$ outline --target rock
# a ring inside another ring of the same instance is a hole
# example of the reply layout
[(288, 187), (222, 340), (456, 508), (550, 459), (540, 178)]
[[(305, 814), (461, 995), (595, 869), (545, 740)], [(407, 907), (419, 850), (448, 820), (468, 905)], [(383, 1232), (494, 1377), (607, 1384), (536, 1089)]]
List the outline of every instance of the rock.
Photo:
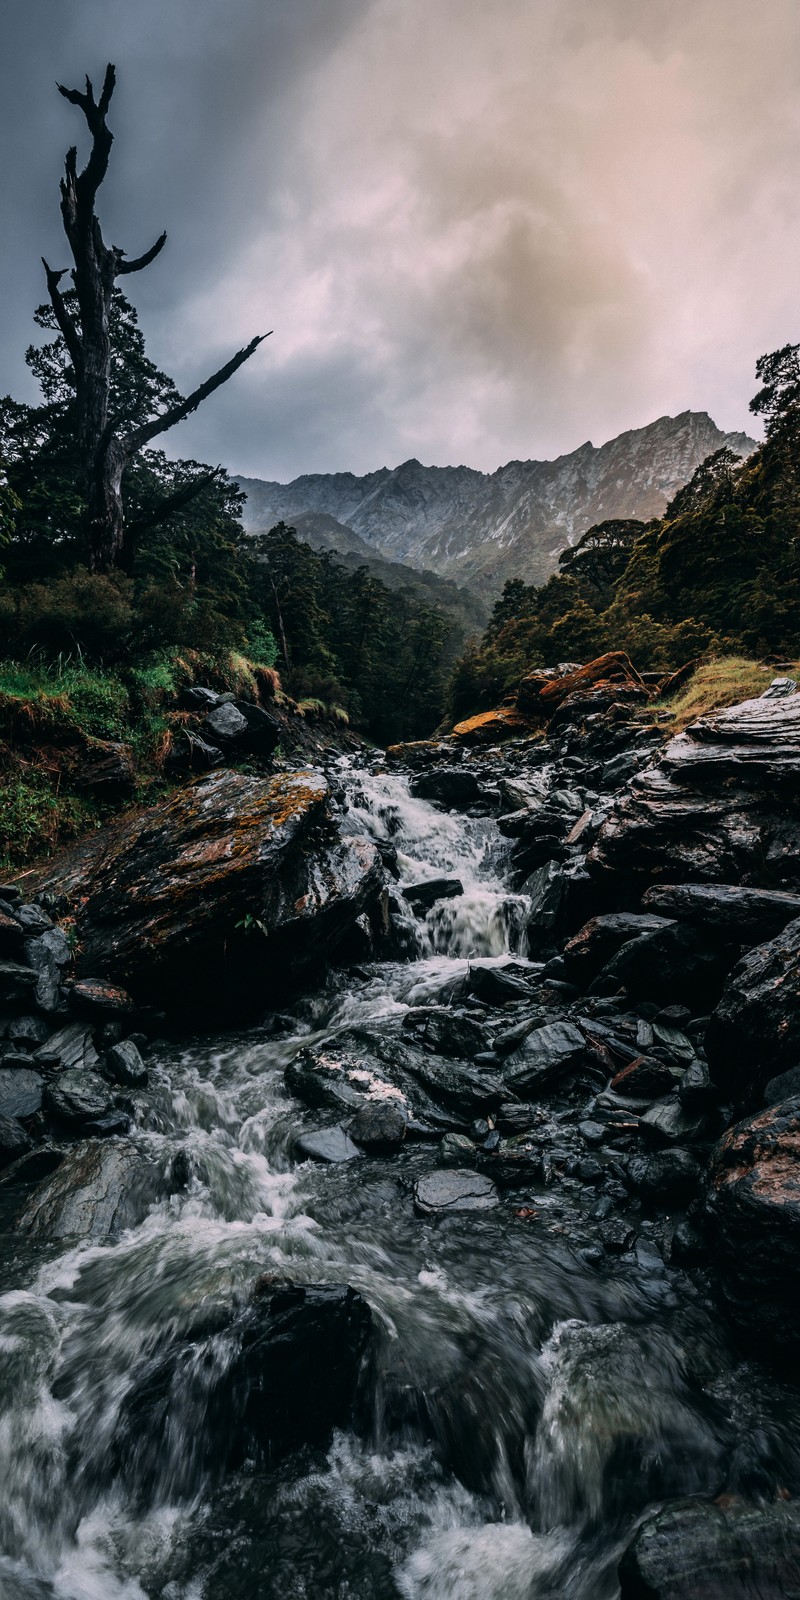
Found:
[(0, 1005), (5, 1007), (24, 1006), (34, 1003), (39, 974), (29, 967), (16, 962), (0, 960)]
[(440, 767), (415, 775), (411, 781), (411, 792), (415, 797), (437, 802), (441, 805), (456, 809), (476, 803), (481, 797), (481, 785), (477, 773), (461, 767)]
[(45, 1094), (45, 1107), (50, 1115), (69, 1126), (79, 1126), (92, 1119), (101, 1118), (114, 1109), (112, 1093), (108, 1085), (98, 1073), (79, 1068), (69, 1068), (62, 1071), (47, 1087)]
[(619, 1567), (620, 1600), (789, 1600), (798, 1593), (798, 1573), (800, 1569), (800, 1511), (795, 1504), (780, 1502), (757, 1506), (734, 1500), (722, 1505), (691, 1500), (666, 1506), (650, 1513), (638, 1530)]
[(362, 1152), (341, 1125), (331, 1128), (303, 1133), (295, 1142), (295, 1152), (302, 1157), (326, 1164), (339, 1164), (361, 1156)]
[(725, 1134), (714, 1151), (710, 1172), (708, 1211), (715, 1242), (714, 1259), (726, 1308), (736, 1326), (762, 1349), (766, 1342), (795, 1361), (800, 1348), (800, 1097), (793, 1097), (737, 1124)]
[(714, 931), (729, 939), (744, 943), (758, 943), (775, 938), (790, 921), (800, 918), (800, 895), (788, 892), (721, 884), (685, 884), (681, 885), (659, 885), (646, 891), (642, 903), (663, 915)]
[(146, 1086), (148, 1079), (147, 1070), (135, 1043), (128, 1039), (115, 1044), (106, 1052), (103, 1070), (105, 1076), (115, 1083), (137, 1088)]
[(463, 885), (460, 879), (452, 877), (438, 877), (413, 883), (401, 885), (402, 894), (416, 912), (425, 912), (438, 900), (458, 897), (463, 894)]
[(506, 1089), (519, 1096), (537, 1095), (543, 1086), (557, 1080), (562, 1080), (587, 1063), (587, 1048), (584, 1036), (574, 1024), (567, 1022), (554, 1022), (534, 1029), (516, 1052), (507, 1059), (503, 1073), (503, 1081)]
[(642, 1056), (629, 1063), (612, 1078), (610, 1088), (617, 1093), (635, 1097), (654, 1098), (666, 1095), (675, 1087), (676, 1074), (674, 1069), (660, 1060)]
[(93, 739), (88, 744), (75, 775), (76, 788), (101, 797), (114, 797), (131, 793), (136, 787), (136, 767), (132, 748), (125, 743)]
[(566, 974), (570, 980), (580, 984), (589, 983), (620, 948), (641, 935), (658, 932), (674, 925), (674, 921), (648, 913), (617, 912), (593, 917), (566, 944), (563, 953)]
[(35, 1053), (34, 1059), (40, 1066), (66, 1070), (76, 1068), (94, 1072), (99, 1066), (99, 1057), (95, 1048), (93, 1029), (85, 1023), (76, 1022), (67, 1025), (50, 1036)]
[(211, 1010), (262, 1008), (307, 966), (318, 970), (383, 885), (380, 855), (369, 840), (321, 832), (328, 819), (329, 787), (323, 775), (310, 771), (281, 774), (266, 781), (224, 769), (192, 783), (134, 818), (117, 821), (96, 841), (79, 846), (42, 871), (43, 886), (68, 891), (77, 903), (78, 977), (103, 977), (157, 1003)]
[(635, 1157), (628, 1162), (627, 1171), (628, 1178), (635, 1191), (646, 1201), (657, 1204), (671, 1204), (686, 1205), (693, 1199), (699, 1187), (701, 1176), (701, 1167), (696, 1158), (687, 1150), (677, 1148), (660, 1151), (647, 1157)]
[(79, 1015), (100, 1019), (121, 1019), (131, 1015), (136, 1008), (133, 1000), (127, 991), (98, 979), (84, 978), (73, 983), (69, 992), (70, 1007)]
[(75, 1144), (68, 1149), (53, 1175), (39, 1185), (27, 1201), (17, 1221), (18, 1230), (33, 1237), (53, 1240), (76, 1236), (99, 1239), (122, 1232), (140, 1221), (152, 1203), (167, 1187), (156, 1166), (150, 1162), (131, 1144), (120, 1141), (102, 1143), (91, 1140)]
[(4, 1118), (19, 1119), (26, 1119), (34, 1115), (40, 1108), (42, 1104), (44, 1081), (39, 1072), (25, 1068), (0, 1068), (0, 1116)]
[(393, 1151), (401, 1146), (406, 1136), (406, 1120), (400, 1107), (391, 1101), (367, 1103), (358, 1113), (349, 1127), (350, 1138), (367, 1150), (379, 1152)]
[(800, 919), (795, 919), (775, 939), (750, 949), (732, 968), (716, 1010), (712, 1013), (705, 1041), (711, 1075), (721, 1092), (744, 1104), (753, 1104), (761, 1097), (766, 1081), (795, 1066), (800, 1058)]
[(16, 1163), (32, 1146), (32, 1142), (22, 1125), (15, 1116), (0, 1113), (0, 1168), (8, 1169), (10, 1163)]
[(425, 1216), (489, 1210), (500, 1204), (497, 1192), (491, 1180), (475, 1172), (462, 1169), (433, 1170), (417, 1179), (414, 1185), (414, 1208), (419, 1215)]
[(446, 1007), (431, 1006), (410, 1008), (403, 1018), (403, 1029), (433, 1048), (436, 1052), (450, 1056), (469, 1058), (486, 1049), (486, 1036), (482, 1028), (470, 1018), (452, 1011)]
[(702, 1113), (689, 1110), (682, 1105), (676, 1093), (654, 1103), (641, 1116), (639, 1125), (641, 1132), (653, 1142), (663, 1144), (679, 1144), (700, 1137), (704, 1131), (705, 1119)]

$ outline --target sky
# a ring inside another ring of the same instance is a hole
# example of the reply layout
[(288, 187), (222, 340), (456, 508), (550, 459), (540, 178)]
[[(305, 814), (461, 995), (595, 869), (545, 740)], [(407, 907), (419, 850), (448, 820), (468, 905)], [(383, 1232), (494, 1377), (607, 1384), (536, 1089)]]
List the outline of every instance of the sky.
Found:
[(708, 410), (723, 429), (759, 432), (748, 412), (758, 354), (800, 339), (800, 4), (793, 0), (458, 0), (3, 0), (0, 9), (0, 112), (4, 157), (0, 170), (0, 388), (26, 400), (35, 394), (23, 360), (34, 308), (45, 297), (40, 255), (63, 267), (69, 260), (58, 211), (58, 180), (68, 144), (87, 152), (82, 116), (55, 91), (115, 64), (119, 83), (108, 119), (116, 140), (98, 205), (107, 239), (137, 255), (166, 227), (168, 245), (149, 270), (126, 280), (154, 359), (187, 392), (254, 334), (274, 330), (245, 368), (164, 441), (171, 454), (224, 463), (231, 471), (283, 481), (303, 472), (368, 471), (416, 456), (427, 464), (465, 464), (488, 471), (513, 458), (549, 458), (685, 409)]

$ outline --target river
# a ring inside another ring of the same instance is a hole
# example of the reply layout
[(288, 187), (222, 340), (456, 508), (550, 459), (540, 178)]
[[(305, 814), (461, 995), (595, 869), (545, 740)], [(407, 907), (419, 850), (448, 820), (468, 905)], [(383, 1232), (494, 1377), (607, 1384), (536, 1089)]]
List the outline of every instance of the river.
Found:
[[(437, 1162), (436, 1146), (409, 1143), (399, 1156), (327, 1166), (292, 1159), (297, 1132), (326, 1122), (287, 1093), (283, 1069), (300, 1047), (332, 1037), (344, 1027), (372, 1025), (440, 994), (472, 957), (522, 964), (526, 901), (503, 886), (504, 843), (493, 822), (448, 815), (410, 796), (405, 777), (356, 771), (343, 762), (349, 826), (396, 847), (402, 883), (444, 873), (459, 875), (466, 893), (429, 911), (409, 958), (338, 974), (294, 1005), (292, 1024), (155, 1047), (148, 1060), (151, 1087), (134, 1139), (163, 1165), (179, 1155), (191, 1179), (128, 1231), (108, 1242), (36, 1246), (11, 1233), (4, 1240), (5, 1293), (0, 1298), (0, 1595), (3, 1600), (500, 1600), (614, 1600), (617, 1561), (644, 1509), (664, 1496), (773, 1489), (797, 1477), (798, 1400), (731, 1354), (700, 1278), (670, 1270), (644, 1228), (635, 1251), (596, 1263), (575, 1242), (576, 1198), (547, 1189), (527, 1209), (509, 1202), (488, 1213), (421, 1219), (412, 1209), (411, 1180)], [(337, 1432), (330, 1451), (293, 1458), (267, 1477), (245, 1467), (219, 1482), (208, 1418), (216, 1377), (230, 1357), (219, 1314), (266, 1272), (303, 1283), (348, 1283), (372, 1308), (380, 1338), (356, 1432)], [(197, 1350), (154, 1462), (130, 1408), (152, 1353), (191, 1331)]]

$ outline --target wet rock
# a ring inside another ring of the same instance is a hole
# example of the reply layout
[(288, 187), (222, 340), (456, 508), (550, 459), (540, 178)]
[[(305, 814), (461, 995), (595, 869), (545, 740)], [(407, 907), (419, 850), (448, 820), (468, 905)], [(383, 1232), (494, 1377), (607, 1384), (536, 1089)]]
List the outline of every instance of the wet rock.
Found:
[(781, 1502), (757, 1506), (732, 1500), (724, 1505), (688, 1501), (664, 1507), (648, 1515), (624, 1556), (619, 1568), (620, 1600), (757, 1600), (788, 1600), (797, 1593), (800, 1568), (800, 1509), (794, 1504)]
[(566, 975), (577, 984), (588, 984), (620, 948), (643, 934), (657, 932), (674, 925), (668, 918), (648, 913), (619, 912), (596, 916), (588, 921), (566, 944), (563, 954)]
[(103, 1068), (104, 1075), (115, 1083), (137, 1088), (146, 1086), (148, 1079), (147, 1070), (136, 1045), (132, 1040), (127, 1039), (113, 1045), (106, 1053)]
[(369, 1151), (388, 1152), (398, 1149), (404, 1142), (406, 1135), (406, 1120), (400, 1107), (390, 1101), (366, 1104), (357, 1114), (350, 1126), (349, 1133), (352, 1140)]
[(481, 785), (476, 773), (461, 767), (439, 767), (412, 777), (411, 792), (414, 796), (456, 809), (476, 803), (481, 797)]
[(659, 885), (646, 891), (642, 904), (665, 916), (688, 922), (696, 926), (712, 930), (730, 939), (744, 943), (760, 943), (778, 935), (789, 922), (800, 917), (800, 895), (795, 893), (723, 884), (685, 884), (681, 885)]
[(714, 1259), (726, 1308), (737, 1327), (761, 1348), (767, 1343), (795, 1359), (800, 1349), (800, 1097), (793, 1097), (735, 1125), (716, 1146), (711, 1165), (708, 1208), (715, 1244)]
[(35, 1000), (35, 993), (38, 981), (38, 973), (26, 965), (6, 960), (0, 962), (0, 1006), (8, 1007), (32, 1005)]
[(567, 1022), (554, 1022), (534, 1029), (515, 1053), (507, 1058), (503, 1071), (503, 1079), (506, 1089), (521, 1097), (536, 1096), (544, 1085), (563, 1080), (586, 1064), (587, 1052), (584, 1036), (574, 1024)]
[(733, 967), (706, 1033), (706, 1049), (711, 1074), (720, 1091), (742, 1103), (754, 1103), (761, 1097), (766, 1081), (795, 1066), (800, 1058), (800, 919), (793, 920), (776, 939), (753, 948)]
[(310, 1159), (323, 1164), (339, 1164), (361, 1156), (362, 1152), (341, 1125), (331, 1128), (304, 1133), (298, 1137), (294, 1146), (296, 1154), (303, 1158)]
[(356, 837), (339, 838), (329, 830), (329, 787), (323, 775), (312, 771), (279, 774), (268, 781), (225, 770), (194, 782), (135, 818), (113, 823), (99, 839), (75, 848), (43, 871), (42, 884), (75, 897), (79, 977), (103, 977), (150, 1001), (193, 1009), (260, 1008), (308, 967), (316, 968), (333, 953), (354, 921), (381, 890), (381, 858), (372, 843)]
[(455, 898), (463, 894), (463, 885), (460, 879), (453, 877), (437, 877), (401, 886), (404, 897), (416, 912), (425, 912), (440, 899)]
[(93, 1029), (85, 1023), (76, 1022), (68, 1024), (49, 1037), (35, 1053), (34, 1059), (40, 1066), (61, 1071), (75, 1069), (94, 1071), (99, 1067), (99, 1057), (95, 1048)]
[(39, 1072), (25, 1068), (0, 1068), (0, 1117), (24, 1120), (32, 1116), (41, 1108), (45, 1080)]
[(122, 1019), (133, 1014), (136, 1009), (134, 1001), (126, 990), (97, 979), (85, 978), (73, 983), (68, 994), (71, 1007), (78, 1015), (100, 1020), (111, 1019)]
[(109, 1086), (98, 1073), (79, 1068), (69, 1068), (60, 1072), (58, 1076), (48, 1084), (45, 1093), (45, 1107), (50, 1115), (69, 1126), (78, 1126), (96, 1118), (101, 1118), (113, 1109), (113, 1096)]
[(414, 1007), (408, 1010), (403, 1019), (403, 1029), (439, 1053), (456, 1057), (471, 1057), (486, 1049), (486, 1034), (479, 1024), (468, 1017), (444, 1007)]
[(121, 1232), (140, 1221), (151, 1204), (166, 1187), (156, 1165), (148, 1161), (132, 1144), (116, 1140), (110, 1143), (87, 1141), (73, 1145), (68, 1149), (53, 1175), (40, 1184), (29, 1198), (17, 1220), (17, 1230), (33, 1237), (54, 1240), (75, 1236), (102, 1238)]
[(413, 1191), (414, 1207), (418, 1215), (426, 1216), (490, 1210), (499, 1205), (499, 1199), (494, 1185), (490, 1179), (475, 1172), (462, 1169), (444, 1169), (428, 1173), (416, 1180)]
[(635, 1157), (628, 1162), (627, 1175), (633, 1188), (645, 1201), (655, 1204), (671, 1204), (686, 1205), (694, 1198), (699, 1187), (702, 1169), (697, 1159), (687, 1150), (677, 1148), (663, 1150), (646, 1157)]
[(0, 1112), (0, 1168), (8, 1168), (11, 1163), (16, 1163), (25, 1153), (31, 1149), (32, 1141), (22, 1125), (15, 1116), (10, 1115)]

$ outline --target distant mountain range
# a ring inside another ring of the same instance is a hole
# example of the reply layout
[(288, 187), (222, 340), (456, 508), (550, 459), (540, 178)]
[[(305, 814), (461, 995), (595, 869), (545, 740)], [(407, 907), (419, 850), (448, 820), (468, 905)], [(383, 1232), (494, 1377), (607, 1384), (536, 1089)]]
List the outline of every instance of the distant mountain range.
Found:
[(624, 433), (598, 448), (589, 443), (553, 461), (513, 461), (489, 475), (466, 467), (425, 467), (415, 459), (359, 477), (347, 472), (301, 476), (287, 485), (248, 477), (237, 480), (247, 496), (244, 521), (248, 532), (264, 531), (280, 521), (291, 523), (309, 544), (365, 560), (378, 557), (419, 570), (426, 569), (468, 587), (479, 585), (484, 594), (498, 591), (507, 577), (517, 576), (541, 584), (555, 568), (560, 552), (577, 541), (590, 525), (615, 516), (648, 519), (659, 514), (704, 458), (725, 445), (744, 458), (758, 446), (745, 433), (723, 434), (705, 412), (685, 412)]

